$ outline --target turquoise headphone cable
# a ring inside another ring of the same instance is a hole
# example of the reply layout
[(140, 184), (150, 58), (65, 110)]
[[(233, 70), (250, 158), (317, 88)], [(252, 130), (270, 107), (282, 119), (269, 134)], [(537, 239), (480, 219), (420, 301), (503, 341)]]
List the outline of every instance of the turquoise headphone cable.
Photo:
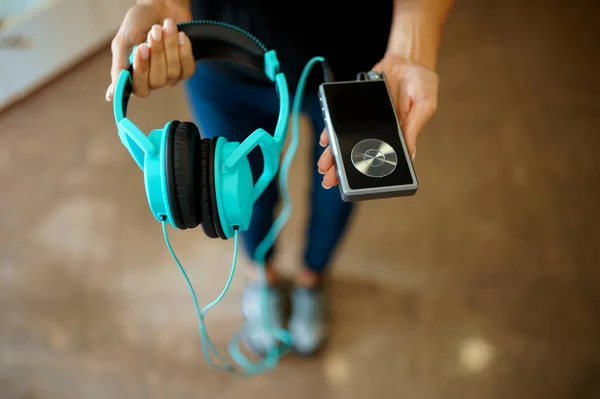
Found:
[(299, 120), (305, 87), (311, 70), (315, 63), (320, 62), (325, 62), (324, 57), (314, 57), (305, 66), (298, 82), (298, 86), (295, 94), (292, 109), (292, 132), (289, 145), (280, 167), (280, 187), (283, 205), (282, 210), (263, 240), (256, 248), (254, 259), (264, 270), (265, 256), (267, 252), (274, 244), (281, 230), (289, 218), (291, 211), (291, 200), (288, 187), (288, 180), (289, 170), (299, 143)]
[[(240, 372), (219, 354), (210, 338), (204, 323), (204, 318), (207, 312), (223, 299), (230, 288), (236, 268), (239, 248), (239, 229), (234, 230), (234, 243), (232, 264), (228, 279), (220, 295), (202, 310), (200, 306), (193, 285), (180, 261), (175, 254), (168, 237), (166, 220), (162, 220), (162, 228), (165, 242), (170, 253), (184, 278), (190, 292), (198, 320), (201, 345), (205, 359), (211, 367), (221, 370), (225, 370), (239, 376), (253, 376), (276, 367), (279, 359), (291, 349), (292, 339), (288, 331), (273, 327), (269, 322), (269, 316), (266, 280), (265, 254), (274, 244), (281, 230), (289, 218), (292, 205), (289, 193), (288, 182), (289, 169), (299, 144), (299, 120), (305, 87), (312, 67), (318, 62), (323, 63), (323, 69), (327, 79), (330, 72), (323, 57), (314, 57), (306, 64), (300, 77), (294, 99), (292, 110), (292, 132), (289, 145), (281, 164), (279, 182), (283, 205), (281, 211), (265, 237), (257, 247), (254, 257), (263, 286), (260, 302), (263, 326), (267, 330), (285, 346), (283, 354), (278, 346), (267, 352), (265, 359), (257, 363), (252, 363), (240, 352), (239, 345), (241, 338), (241, 333), (236, 334), (228, 346), (231, 358), (246, 371)], [(215, 356), (222, 365), (214, 364), (211, 354)]]
[[(226, 294), (232, 282), (236, 268), (238, 253), (238, 233), (237, 228), (234, 233), (234, 253), (230, 273), (227, 281), (220, 295), (203, 309), (201, 309), (193, 286), (183, 266), (174, 252), (172, 246), (168, 237), (166, 221), (162, 220), (162, 228), (167, 247), (185, 280), (191, 295), (199, 323), (200, 334), (201, 338), (201, 343), (205, 358), (210, 365), (215, 368), (229, 370), (232, 368), (222, 357), (215, 348), (207, 332), (204, 323), (204, 317), (208, 311), (218, 303)], [(213, 363), (209, 351), (225, 365), (220, 367)]]

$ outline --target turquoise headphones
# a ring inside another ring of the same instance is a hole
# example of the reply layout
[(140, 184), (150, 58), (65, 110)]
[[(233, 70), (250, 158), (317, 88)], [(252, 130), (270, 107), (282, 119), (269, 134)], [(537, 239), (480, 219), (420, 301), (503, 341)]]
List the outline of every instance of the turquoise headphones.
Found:
[[(265, 46), (252, 35), (234, 26), (212, 21), (194, 21), (177, 25), (191, 40), (193, 53), (196, 60), (217, 58), (241, 63), (255, 69), (263, 70), (267, 77), (275, 83), (280, 102), (280, 113), (273, 136), (259, 128), (241, 143), (228, 142), (225, 138), (201, 139), (197, 126), (191, 122), (170, 121), (161, 129), (152, 130), (147, 137), (126, 115), (127, 106), (131, 91), (131, 70), (123, 70), (118, 79), (115, 92), (114, 113), (121, 141), (143, 172), (147, 198), (152, 213), (157, 220), (165, 221), (175, 228), (183, 230), (201, 226), (208, 237), (226, 239), (234, 236), (234, 229), (244, 230), (248, 228), (252, 212), (252, 204), (263, 192), (277, 172), (280, 153), (286, 136), (289, 112), (289, 95), (285, 75), (279, 71), (279, 64), (275, 51), (267, 51)], [(257, 145), (261, 148), (264, 159), (263, 173), (254, 185), (247, 156)]]
[[(121, 71), (115, 88), (114, 113), (120, 140), (143, 172), (147, 198), (152, 214), (161, 223), (167, 247), (185, 279), (191, 294), (198, 319), (202, 347), (206, 360), (212, 367), (243, 376), (253, 376), (276, 367), (279, 359), (292, 348), (292, 337), (288, 331), (269, 324), (266, 283), (261, 300), (263, 326), (280, 345), (274, 346), (260, 361), (253, 363), (240, 350), (241, 335), (237, 334), (228, 346), (230, 357), (245, 370), (241, 372), (219, 354), (208, 335), (204, 321), (205, 314), (223, 298), (230, 286), (235, 270), (238, 251), (238, 232), (248, 229), (252, 214), (253, 204), (274, 178), (278, 170), (280, 155), (286, 138), (290, 111), (288, 86), (284, 75), (280, 70), (275, 51), (269, 50), (255, 37), (238, 27), (216, 21), (193, 21), (177, 25), (190, 39), (195, 60), (216, 59), (235, 62), (264, 73), (275, 85), (280, 102), (278, 121), (273, 135), (260, 128), (254, 131), (241, 143), (229, 142), (223, 137), (203, 140), (196, 125), (191, 122), (170, 121), (161, 129), (152, 130), (147, 137), (126, 115), (127, 107), (132, 90), (132, 68)], [(228, 281), (217, 299), (201, 310), (191, 282), (171, 246), (167, 232), (167, 224), (179, 230), (193, 229), (200, 225), (209, 238), (234, 239), (234, 256)], [(264, 256), (273, 244), (292, 211), (287, 180), (289, 168), (298, 145), (299, 131), (299, 117), (304, 89), (311, 67), (317, 62), (321, 62), (326, 76), (331, 74), (323, 57), (314, 57), (307, 64), (300, 78), (293, 106), (292, 136), (281, 166), (279, 178), (283, 201), (283, 209), (253, 256), (264, 278)], [(247, 155), (258, 146), (261, 148), (264, 160), (263, 172), (254, 185)], [(215, 365), (211, 355), (219, 359), (221, 365)], [(133, 51), (129, 61), (132, 66)]]

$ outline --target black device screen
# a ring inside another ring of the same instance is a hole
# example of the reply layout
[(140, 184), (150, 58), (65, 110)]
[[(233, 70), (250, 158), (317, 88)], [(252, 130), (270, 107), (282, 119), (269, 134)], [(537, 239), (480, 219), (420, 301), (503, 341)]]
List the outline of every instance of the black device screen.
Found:
[[(323, 88), (331, 121), (338, 139), (347, 179), (350, 188), (357, 189), (404, 185), (410, 185), (414, 183), (406, 158), (394, 109), (384, 81), (364, 81), (346, 83), (324, 84)], [(360, 172), (354, 165), (352, 161), (352, 151), (356, 144), (366, 139), (374, 139), (386, 142), (394, 149), (397, 159), (396, 169), (385, 177), (370, 177)]]

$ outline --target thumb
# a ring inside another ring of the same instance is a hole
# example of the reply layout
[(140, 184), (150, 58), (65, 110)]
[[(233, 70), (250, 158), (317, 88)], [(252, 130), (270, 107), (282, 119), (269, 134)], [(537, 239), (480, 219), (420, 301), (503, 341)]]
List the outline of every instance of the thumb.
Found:
[(113, 101), (115, 86), (119, 75), (122, 70), (128, 69), (130, 65), (129, 60), (129, 53), (132, 51), (133, 47), (130, 43), (117, 35), (113, 40), (111, 46), (112, 54), (111, 77), (111, 82), (106, 93), (106, 101)]
[(436, 103), (431, 99), (422, 99), (414, 102), (406, 118), (404, 133), (405, 139), (410, 156), (414, 160), (416, 153), (416, 142), (419, 135), (426, 124), (436, 111)]
[(159, 22), (158, 14), (155, 7), (146, 5), (137, 5), (132, 7), (128, 10), (118, 31), (111, 43), (112, 60), (111, 71), (111, 82), (106, 93), (106, 100), (109, 101), (113, 100), (115, 86), (121, 71), (130, 68), (129, 57), (133, 49), (133, 46), (144, 42), (150, 29), (154, 23)]

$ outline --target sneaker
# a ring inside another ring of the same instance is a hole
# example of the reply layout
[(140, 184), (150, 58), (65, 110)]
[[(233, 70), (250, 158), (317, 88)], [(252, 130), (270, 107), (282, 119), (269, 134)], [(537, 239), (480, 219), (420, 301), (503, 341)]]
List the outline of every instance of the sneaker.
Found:
[(288, 326), (289, 331), (293, 337), (294, 349), (301, 355), (308, 356), (317, 352), (323, 345), (327, 338), (329, 330), (329, 315), (326, 297), (326, 291), (323, 287), (315, 288), (311, 288), (295, 287), (291, 294), (291, 315)]
[[(242, 309), (245, 321), (242, 333), (242, 339), (246, 346), (256, 355), (265, 355), (269, 350), (278, 345), (278, 340), (273, 337), (271, 332), (263, 327), (261, 298), (263, 285), (258, 283), (252, 283), (245, 288), (242, 300)], [(267, 287), (267, 300), (269, 315), (267, 320), (271, 328), (283, 328), (283, 311), (281, 289), (278, 287)]]

